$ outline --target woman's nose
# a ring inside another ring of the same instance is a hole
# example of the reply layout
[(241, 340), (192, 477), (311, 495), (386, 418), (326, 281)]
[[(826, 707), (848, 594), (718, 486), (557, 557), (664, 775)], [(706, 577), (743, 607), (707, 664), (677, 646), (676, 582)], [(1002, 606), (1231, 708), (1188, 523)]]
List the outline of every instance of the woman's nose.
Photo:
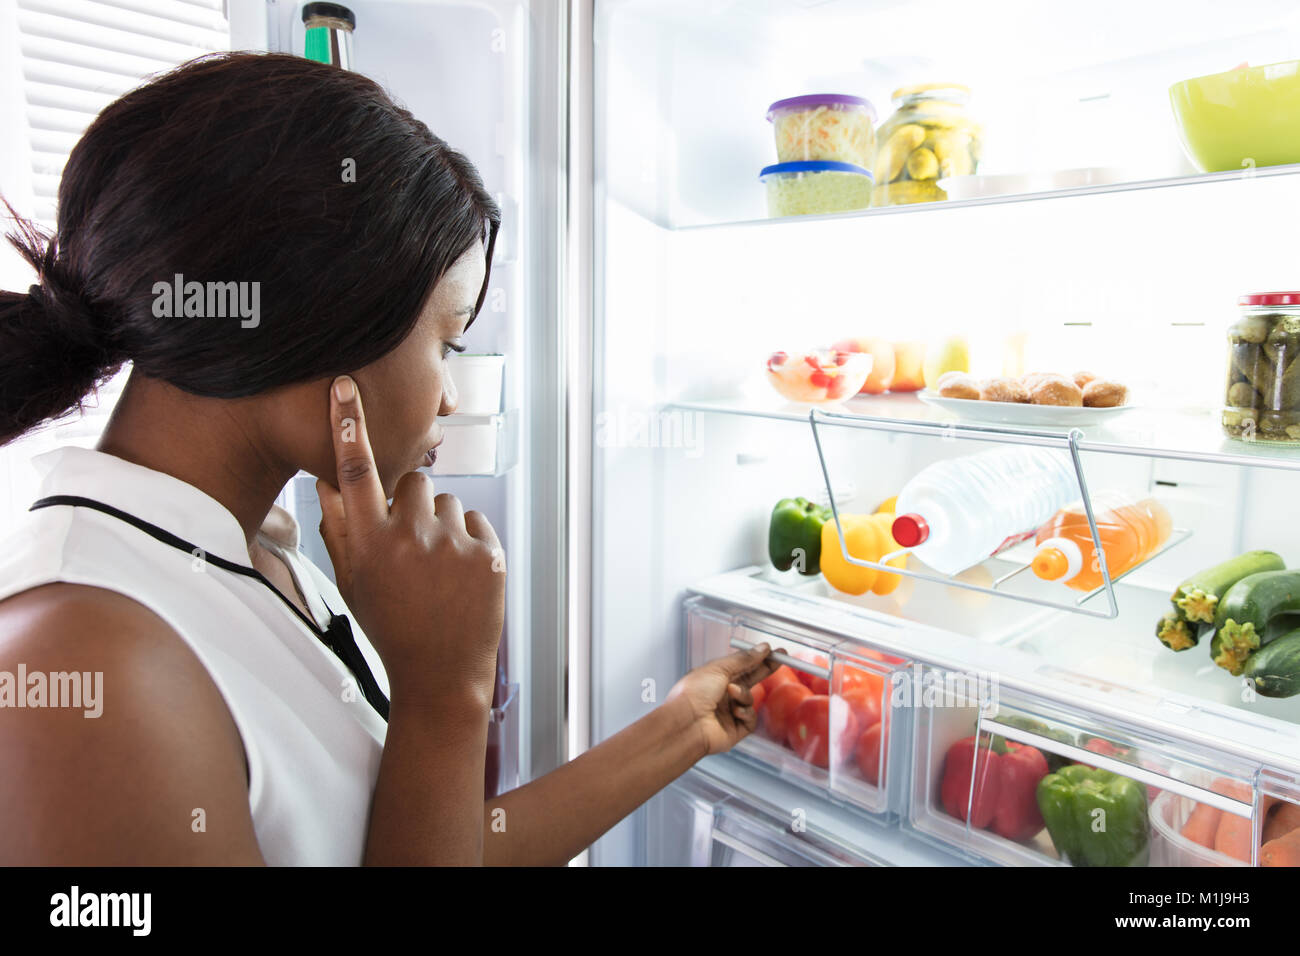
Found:
[(454, 414), (458, 405), (458, 393), (453, 378), (448, 373), (443, 380), (442, 402), (440, 410), (440, 414), (444, 416)]

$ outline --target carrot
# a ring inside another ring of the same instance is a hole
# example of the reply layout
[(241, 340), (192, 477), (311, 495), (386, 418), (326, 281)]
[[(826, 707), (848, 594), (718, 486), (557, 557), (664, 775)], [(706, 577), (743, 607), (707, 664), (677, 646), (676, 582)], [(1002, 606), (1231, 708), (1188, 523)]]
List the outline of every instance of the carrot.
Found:
[(1260, 857), (1260, 865), (1274, 867), (1289, 867), (1300, 866), (1300, 829), (1294, 829), (1282, 836), (1267, 843), (1261, 848)]
[[(1224, 811), (1220, 818), (1213, 847), (1216, 851), (1248, 863), (1250, 862), (1253, 836), (1253, 823), (1251, 819), (1238, 816)], [(1210, 786), (1213, 791), (1243, 801), (1251, 801), (1251, 788), (1245, 784), (1218, 777)]]
[(1268, 843), (1292, 831), (1300, 828), (1300, 806), (1286, 801), (1278, 801), (1267, 817), (1263, 830), (1262, 843)]
[(1250, 862), (1251, 856), (1253, 829), (1251, 820), (1226, 812), (1222, 814), (1216, 837), (1214, 847), (1216, 851), (1248, 863)]
[(1191, 841), (1207, 848), (1213, 849), (1222, 811), (1206, 804), (1197, 804), (1195, 808), (1180, 831), (1181, 835)]

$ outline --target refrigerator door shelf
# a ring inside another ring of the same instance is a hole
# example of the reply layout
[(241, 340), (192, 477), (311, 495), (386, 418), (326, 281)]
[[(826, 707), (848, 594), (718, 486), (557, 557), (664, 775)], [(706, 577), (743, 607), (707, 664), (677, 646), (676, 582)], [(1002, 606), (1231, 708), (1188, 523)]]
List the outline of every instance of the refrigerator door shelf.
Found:
[(508, 685), (505, 701), (501, 705), (490, 709), (486, 756), (485, 799), (490, 800), (519, 786), (519, 683)]
[[(888, 826), (896, 821), (905, 792), (908, 729), (904, 718), (888, 711), (892, 676), (907, 672), (908, 660), (757, 614), (696, 597), (685, 603), (686, 667), (690, 669), (739, 649), (766, 642), (797, 672), (802, 690), (781, 695), (799, 697), (798, 702), (783, 701), (786, 710), (778, 718), (765, 697), (759, 707), (759, 729), (739, 743), (734, 751), (778, 776), (812, 792), (831, 796), (864, 812), (873, 822)], [(812, 700), (801, 724), (796, 722), (790, 703), (798, 704)], [(780, 683), (766, 684), (769, 693), (776, 693)]]
[(446, 433), (431, 474), (436, 476), (453, 477), (487, 476), (492, 477), (503, 475), (515, 466), (519, 459), (519, 410), (512, 410), (504, 413), (480, 415), (450, 415), (442, 420)]
[[(1062, 765), (1076, 762), (1131, 779), (1145, 801), (1131, 865), (1237, 865), (1230, 856), (1200, 847), (1178, 832), (1198, 803), (1217, 811), (1216, 819), (1241, 821), (1228, 827), (1238, 835), (1230, 844), (1245, 861), (1260, 843), (1266, 803), (1260, 764), (1216, 749), (1141, 730), (1046, 698), (998, 687), (996, 678), (977, 684), (970, 675), (921, 666), (917, 671), (925, 705), (916, 710), (913, 788), (906, 828), (922, 836), (1005, 865), (1069, 865), (1036, 811), (1036, 784), (1032, 803), (1001, 821), (996, 812), (1014, 805), (997, 791), (1002, 774), (994, 762), (1007, 759), (985, 747), (993, 735), (1033, 748)], [(982, 743), (967, 774), (957, 770), (952, 762), (962, 741), (974, 736)], [(992, 808), (991, 818), (977, 824), (971, 821), (971, 807), (981, 803)], [(1016, 839), (1008, 832), (1022, 824), (1034, 833)], [(1091, 817), (1079, 821), (1079, 828), (1093, 829)], [(1044, 776), (1052, 771), (1043, 763)], [(1112, 829), (1123, 822), (1111, 820)]]

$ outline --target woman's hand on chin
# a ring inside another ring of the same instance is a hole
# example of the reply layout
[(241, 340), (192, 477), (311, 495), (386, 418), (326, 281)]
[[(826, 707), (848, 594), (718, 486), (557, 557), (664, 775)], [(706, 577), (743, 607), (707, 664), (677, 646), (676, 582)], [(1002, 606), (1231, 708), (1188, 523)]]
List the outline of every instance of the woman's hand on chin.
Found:
[(450, 695), (490, 708), (495, 674), (495, 662), (504, 618), (505, 562), (497, 536), (485, 516), (476, 511), (465, 512), (454, 494), (435, 495), (433, 480), (419, 472), (410, 472), (399, 479), (389, 508), (369, 441), (360, 395), (353, 378), (342, 376), (331, 387), (331, 425), (336, 463), (337, 486), (320, 479), (317, 484), (322, 510), (321, 532), (334, 567), (339, 590), (384, 662), (395, 707), (424, 704)]

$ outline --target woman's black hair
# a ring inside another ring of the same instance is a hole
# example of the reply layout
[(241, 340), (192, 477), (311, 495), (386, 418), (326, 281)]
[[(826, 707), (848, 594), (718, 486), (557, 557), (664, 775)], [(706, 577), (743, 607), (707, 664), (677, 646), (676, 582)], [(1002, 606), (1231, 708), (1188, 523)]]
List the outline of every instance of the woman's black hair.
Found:
[[(360, 74), (285, 54), (224, 53), (193, 60), (116, 100), (96, 118), (70, 155), (61, 177), (56, 234), (49, 238), (23, 219), (9, 239), (39, 274), (28, 293), (0, 292), (0, 445), (79, 406), (85, 395), (129, 360), (138, 371), (200, 396), (234, 398), (355, 370), (390, 352), (410, 333), (437, 281), (459, 257), (481, 241), (489, 268), (501, 215), (472, 164), (396, 103), (374, 82)], [(185, 316), (181, 298), (161, 291), (194, 282), (218, 288), (218, 311)], [(225, 313), (221, 290), (257, 283), (257, 318)], [(487, 287), (486, 277), (475, 310), (481, 309)]]

